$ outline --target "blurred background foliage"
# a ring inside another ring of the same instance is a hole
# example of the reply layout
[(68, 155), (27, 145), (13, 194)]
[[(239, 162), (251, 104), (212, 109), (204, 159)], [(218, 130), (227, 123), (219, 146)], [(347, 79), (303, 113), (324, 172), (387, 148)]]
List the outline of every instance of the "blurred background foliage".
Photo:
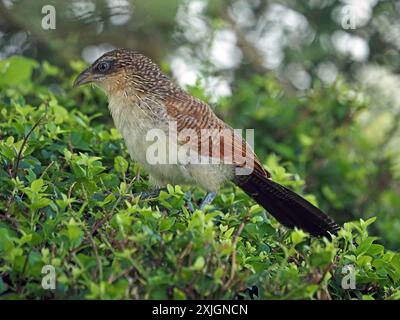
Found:
[[(134, 48), (152, 57), (180, 84), (211, 103), (215, 111), (235, 128), (255, 128), (255, 148), (267, 168), (275, 161), (284, 165), (287, 171), (295, 173), (294, 179), (305, 179), (305, 191), (316, 196), (320, 206), (341, 222), (363, 217), (379, 216), (372, 230), (388, 248), (398, 248), (400, 244), (400, 150), (399, 135), (400, 111), (399, 78), (400, 62), (398, 51), (400, 47), (400, 1), (356, 0), (341, 1), (327, 0), (294, 1), (240, 0), (158, 0), (138, 1), (116, 0), (76, 0), (72, 1), (28, 0), (0, 0), (0, 59), (19, 54), (41, 61), (48, 61), (59, 68), (53, 75), (61, 73), (72, 78), (81, 66), (78, 61), (91, 62), (104, 52), (116, 47)], [(56, 30), (42, 30), (42, 6), (52, 4), (56, 9)], [(104, 97), (98, 94), (97, 103), (81, 111), (91, 115), (101, 112), (103, 116), (96, 119), (97, 123), (109, 121)], [(48, 88), (57, 96), (69, 89), (62, 86), (57, 77), (46, 77)]]

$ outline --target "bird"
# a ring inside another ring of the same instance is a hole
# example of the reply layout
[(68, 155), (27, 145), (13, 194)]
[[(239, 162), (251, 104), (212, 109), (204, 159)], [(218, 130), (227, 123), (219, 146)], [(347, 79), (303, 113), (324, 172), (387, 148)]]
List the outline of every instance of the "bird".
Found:
[[(286, 187), (272, 180), (271, 175), (263, 166), (248, 143), (233, 129), (215, 114), (209, 105), (186, 91), (164, 73), (152, 59), (136, 50), (120, 48), (105, 53), (77, 76), (73, 85), (75, 87), (90, 83), (100, 87), (106, 94), (108, 101), (108, 107), (115, 126), (122, 136), (132, 160), (140, 163), (149, 176), (150, 183), (156, 187), (164, 187), (168, 184), (198, 186), (209, 192), (202, 204), (201, 208), (211, 203), (219, 189), (226, 183), (230, 181), (237, 185), (283, 225), (288, 228), (299, 228), (313, 236), (330, 238), (338, 232), (340, 227), (332, 218), (298, 194)], [(156, 139), (150, 139), (149, 135), (160, 139), (158, 150), (168, 145), (164, 150), (152, 153), (148, 150), (154, 149)], [(184, 156), (178, 157), (171, 157), (176, 152)]]

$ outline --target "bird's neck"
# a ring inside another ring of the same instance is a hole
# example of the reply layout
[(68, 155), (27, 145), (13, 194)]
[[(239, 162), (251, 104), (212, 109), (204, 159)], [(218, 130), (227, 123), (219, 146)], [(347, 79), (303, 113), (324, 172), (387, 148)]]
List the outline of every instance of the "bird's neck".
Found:
[(135, 112), (136, 107), (140, 102), (141, 97), (137, 93), (132, 91), (119, 90), (114, 92), (111, 94), (107, 94), (108, 98), (108, 103), (109, 101), (108, 107), (115, 124), (118, 129), (121, 129), (122, 124), (127, 121), (131, 121), (131, 118), (134, 118)]
[(151, 121), (155, 125), (159, 122), (163, 122), (167, 118), (166, 109), (161, 98), (156, 96), (133, 91), (125, 91), (121, 90), (107, 96), (109, 101), (108, 106), (116, 127), (121, 131), (126, 130), (126, 126), (129, 122), (129, 126), (149, 126), (148, 121)]

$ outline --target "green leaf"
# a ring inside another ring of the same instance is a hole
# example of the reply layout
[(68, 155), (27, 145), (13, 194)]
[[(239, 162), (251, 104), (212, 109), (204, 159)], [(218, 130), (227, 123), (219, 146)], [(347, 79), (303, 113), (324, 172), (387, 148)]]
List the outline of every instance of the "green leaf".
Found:
[(225, 235), (226, 238), (230, 238), (232, 234), (235, 229), (232, 227), (230, 228), (226, 231), (224, 235)]
[(67, 235), (71, 244), (72, 249), (73, 248), (78, 247), (81, 243), (83, 239), (84, 232), (82, 230), (76, 223), (72, 218), (67, 227)]
[(114, 160), (114, 167), (116, 171), (117, 172), (123, 174), (127, 171), (129, 165), (127, 161), (122, 157), (120, 156), (116, 156)]
[(13, 56), (9, 58), (0, 61), (0, 88), (5, 87), (17, 86), (22, 83), (26, 83), (30, 81), (32, 72), (34, 68), (38, 66), (38, 63), (34, 60), (25, 57), (17, 56)]
[(205, 260), (203, 256), (198, 256), (196, 260), (192, 267), (193, 270), (198, 271), (202, 270), (204, 268), (205, 264)]
[(159, 228), (160, 231), (166, 231), (170, 229), (173, 225), (175, 222), (176, 218), (172, 217), (170, 218), (165, 218), (160, 221)]
[(4, 282), (1, 276), (0, 279), (0, 295), (6, 291), (8, 287)]
[(42, 188), (44, 184), (44, 183), (43, 179), (38, 179), (34, 181), (31, 184), (31, 189), (33, 192), (37, 192), (37, 193), (41, 192)]
[(304, 231), (300, 230), (293, 230), (291, 234), (291, 238), (293, 245), (294, 246), (295, 246), (300, 243), (305, 239), (307, 238), (307, 234)]
[(186, 300), (186, 296), (184, 292), (183, 292), (177, 288), (174, 288), (173, 293), (173, 299), (176, 300)]

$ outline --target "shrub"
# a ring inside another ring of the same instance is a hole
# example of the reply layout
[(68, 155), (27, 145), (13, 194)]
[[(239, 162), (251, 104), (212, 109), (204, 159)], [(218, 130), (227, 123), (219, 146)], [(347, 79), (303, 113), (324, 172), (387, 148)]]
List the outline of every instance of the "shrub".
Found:
[[(400, 254), (386, 249), (366, 229), (376, 218), (346, 223), (338, 236), (331, 241), (311, 238), (300, 230), (286, 230), (235, 186), (227, 184), (212, 205), (200, 211), (198, 205), (205, 194), (201, 189), (193, 189), (191, 199), (186, 197), (187, 186), (169, 186), (157, 196), (142, 199), (141, 193), (149, 190), (146, 175), (137, 164), (130, 161), (121, 137), (106, 118), (105, 98), (90, 88), (71, 91), (71, 79), (55, 67), (19, 57), (13, 57), (0, 63), (0, 276), (0, 298), (5, 299), (31, 298), (144, 299), (164, 298), (183, 299), (203, 298), (230, 299), (236, 298), (257, 299), (400, 299)], [(301, 192), (305, 183), (294, 174), (289, 174), (279, 158), (273, 155), (265, 158), (265, 163), (277, 181)], [(56, 276), (56, 290), (46, 290), (41, 287), (44, 265), (54, 265)], [(351, 268), (355, 271), (355, 289), (343, 288)], [(70, 65), (76, 71), (84, 66), (76, 62)], [(188, 209), (189, 200), (195, 205), (194, 213)], [(330, 95), (340, 95), (334, 88), (330, 88)], [(316, 202), (315, 197), (308, 195), (309, 200)]]

